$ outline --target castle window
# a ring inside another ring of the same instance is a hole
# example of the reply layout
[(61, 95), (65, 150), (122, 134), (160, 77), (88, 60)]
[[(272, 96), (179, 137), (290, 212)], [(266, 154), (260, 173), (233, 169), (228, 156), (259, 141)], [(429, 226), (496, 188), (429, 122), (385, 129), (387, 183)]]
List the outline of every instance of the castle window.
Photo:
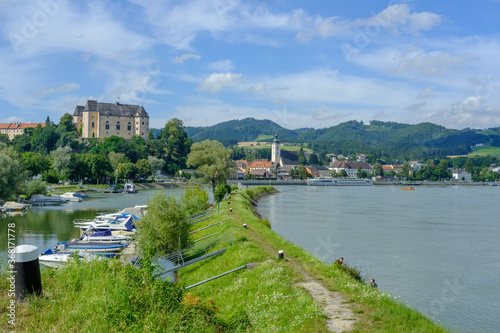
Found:
[(142, 125), (144, 125), (144, 122), (142, 122)]
[(94, 128), (94, 122), (92, 122), (92, 128)]
[(109, 130), (109, 121), (106, 121), (105, 128), (107, 130)]
[(117, 130), (120, 130), (120, 123), (118, 120), (116, 127)]
[(132, 123), (128, 122), (127, 130), (130, 131), (131, 129), (131, 124)]

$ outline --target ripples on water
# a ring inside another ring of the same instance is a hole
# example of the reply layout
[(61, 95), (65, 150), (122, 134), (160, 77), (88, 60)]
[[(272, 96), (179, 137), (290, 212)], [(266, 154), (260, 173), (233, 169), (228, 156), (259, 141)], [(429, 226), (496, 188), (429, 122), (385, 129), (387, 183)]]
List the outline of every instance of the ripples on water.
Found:
[(325, 262), (330, 263), (342, 255), (347, 263), (360, 269), (367, 279), (375, 278), (380, 288), (394, 296), (399, 296), (413, 308), (450, 328), (465, 332), (494, 332), (500, 329), (500, 223), (497, 218), (499, 211), (500, 188), (483, 186), (464, 187), (458, 186), (419, 186), (416, 191), (403, 191), (397, 186), (341, 187), (282, 186), (277, 188), (283, 193), (265, 198), (259, 203), (259, 213), (270, 221), (273, 229), (285, 238), (304, 248)]

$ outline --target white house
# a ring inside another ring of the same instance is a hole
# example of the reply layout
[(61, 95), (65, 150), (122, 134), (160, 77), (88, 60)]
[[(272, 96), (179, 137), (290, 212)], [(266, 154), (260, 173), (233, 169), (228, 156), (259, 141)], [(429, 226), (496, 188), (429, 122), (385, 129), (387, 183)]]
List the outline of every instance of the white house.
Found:
[(471, 182), (472, 180), (471, 175), (468, 171), (460, 169), (457, 169), (452, 171), (452, 175), (454, 180), (466, 182)]

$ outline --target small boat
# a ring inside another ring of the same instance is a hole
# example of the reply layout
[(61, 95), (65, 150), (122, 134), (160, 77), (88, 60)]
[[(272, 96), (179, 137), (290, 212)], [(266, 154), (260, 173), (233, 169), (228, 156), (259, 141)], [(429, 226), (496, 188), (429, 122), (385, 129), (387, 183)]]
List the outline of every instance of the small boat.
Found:
[(26, 210), (29, 206), (29, 205), (11, 201), (7, 201), (2, 207), (0, 207), (1, 212), (21, 212)]
[(65, 199), (60, 196), (49, 196), (39, 194), (35, 195), (34, 195), (30, 198), (29, 203), (34, 206), (46, 206), (59, 205), (63, 203), (66, 203), (66, 199)]
[(411, 187), (401, 188), (403, 190), (415, 190), (415, 188), (414, 188), (410, 186)]
[(65, 199), (66, 201), (73, 202), (79, 202), (83, 201), (83, 198), (75, 193), (73, 192), (67, 192), (62, 194), (61, 193), (61, 197)]
[(69, 263), (69, 260), (77, 256), (82, 260), (88, 261), (93, 260), (101, 260), (105, 257), (112, 257), (116, 256), (116, 253), (112, 253), (104, 254), (101, 253), (97, 254), (90, 254), (85, 252), (65, 253), (57, 253), (59, 252), (54, 253), (51, 249), (49, 249), (39, 256), (39, 263), (45, 266), (49, 267), (58, 268), (63, 267)]
[(92, 231), (119, 230), (135, 231), (135, 221), (140, 219), (132, 214), (126, 213), (116, 213), (114, 214), (107, 214), (100, 216), (93, 220), (75, 220), (74, 223), (75, 227), (80, 228), (88, 234), (92, 233)]
[(97, 242), (114, 242), (119, 243), (131, 240), (134, 237), (122, 235), (113, 235), (111, 230), (107, 229), (109, 230), (102, 231), (98, 231), (92, 234), (87, 234), (85, 233), (80, 239), (80, 241)]
[(131, 181), (129, 181), (124, 184), (124, 188), (122, 192), (123, 193), (137, 193), (137, 190), (134, 183)]
[(56, 248), (58, 253), (71, 253), (75, 252), (98, 253), (114, 253), (122, 251), (128, 244), (96, 244), (93, 242), (86, 244), (72, 243), (60, 242)]

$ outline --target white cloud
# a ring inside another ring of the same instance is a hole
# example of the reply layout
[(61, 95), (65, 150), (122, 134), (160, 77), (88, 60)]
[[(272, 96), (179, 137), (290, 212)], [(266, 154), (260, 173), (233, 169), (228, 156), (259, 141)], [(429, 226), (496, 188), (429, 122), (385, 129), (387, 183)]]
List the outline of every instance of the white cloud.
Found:
[(416, 97), (418, 99), (423, 99), (427, 98), (432, 95), (432, 90), (434, 87), (434, 85), (431, 85), (431, 86), (425, 89), (420, 92), (419, 93)]
[(214, 93), (220, 92), (221, 88), (234, 86), (238, 84), (239, 80), (242, 76), (242, 74), (224, 73), (213, 73), (202, 81), (196, 90), (203, 91), (208, 91)]
[(232, 61), (227, 59), (228, 60), (222, 60), (210, 63), (207, 66), (210, 71), (217, 72), (229, 72), (235, 68), (235, 67)]
[(365, 39), (371, 39), (377, 37), (385, 31), (395, 35), (402, 33), (418, 34), (421, 30), (428, 30), (441, 23), (441, 16), (430, 12), (412, 13), (410, 7), (406, 4), (395, 4), (387, 7), (379, 13), (373, 13), (373, 16), (366, 19), (357, 19), (351, 21), (338, 16), (323, 18), (316, 18), (313, 28), (300, 31), (297, 35), (297, 39), (304, 42), (316, 37), (323, 38), (328, 38), (334, 36), (355, 36), (360, 35)]
[(172, 63), (177, 64), (183, 64), (186, 60), (191, 59), (198, 61), (202, 58), (200, 57), (202, 56), (190, 53), (186, 53), (178, 57), (176, 57), (172, 59)]
[(79, 89), (80, 85), (76, 83), (72, 82), (70, 83), (63, 84), (55, 88), (49, 88), (41, 89), (35, 92), (39, 95), (42, 96), (54, 94), (63, 94), (72, 92)]

